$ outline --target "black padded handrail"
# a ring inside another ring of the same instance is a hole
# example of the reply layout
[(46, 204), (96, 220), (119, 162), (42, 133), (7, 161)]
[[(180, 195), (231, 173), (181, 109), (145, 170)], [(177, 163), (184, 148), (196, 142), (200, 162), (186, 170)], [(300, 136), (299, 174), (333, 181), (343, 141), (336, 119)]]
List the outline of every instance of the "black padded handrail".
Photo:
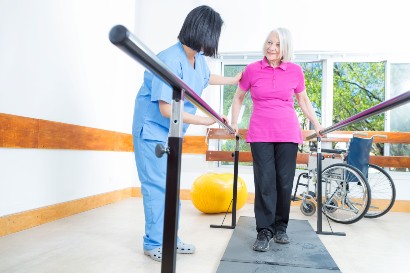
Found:
[(180, 92), (184, 89), (184, 94), (190, 102), (214, 119), (217, 122), (231, 133), (235, 133), (234, 129), (223, 121), (225, 120), (218, 114), (204, 101), (183, 81), (174, 73), (150, 50), (140, 41), (125, 27), (121, 25), (117, 25), (112, 28), (109, 34), (109, 38), (111, 42), (135, 60), (140, 63), (171, 86), (175, 91)]
[[(404, 93), (385, 101), (380, 103), (349, 118), (345, 120), (339, 122), (320, 131), (321, 134), (324, 135), (331, 132), (342, 128), (346, 126), (357, 122), (367, 118), (387, 111), (397, 107), (401, 105), (405, 104), (410, 101), (410, 90)], [(305, 138), (309, 140), (317, 137), (316, 133), (315, 133)]]

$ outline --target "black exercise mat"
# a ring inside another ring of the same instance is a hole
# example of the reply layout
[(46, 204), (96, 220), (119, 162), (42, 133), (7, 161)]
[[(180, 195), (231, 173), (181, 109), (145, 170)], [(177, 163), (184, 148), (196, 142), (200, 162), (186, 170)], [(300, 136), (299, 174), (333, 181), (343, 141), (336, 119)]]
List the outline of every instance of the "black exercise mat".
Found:
[(290, 240), (289, 244), (282, 245), (276, 243), (272, 240), (269, 251), (265, 252), (257, 252), (252, 250), (252, 246), (256, 238), (256, 230), (255, 219), (252, 217), (244, 217), (240, 217), (217, 270), (217, 273), (228, 273), (271, 272), (279, 273), (292, 272), (297, 273), (301, 272), (312, 273), (316, 272), (321, 273), (330, 272), (334, 273), (341, 272), (336, 264), (310, 225), (307, 220), (290, 220), (287, 232)]

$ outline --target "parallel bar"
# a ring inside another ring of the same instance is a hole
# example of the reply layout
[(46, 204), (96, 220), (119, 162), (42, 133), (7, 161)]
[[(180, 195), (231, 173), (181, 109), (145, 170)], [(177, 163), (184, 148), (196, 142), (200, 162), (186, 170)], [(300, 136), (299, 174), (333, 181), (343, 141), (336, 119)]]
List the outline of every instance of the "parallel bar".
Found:
[[(399, 106), (405, 104), (410, 101), (410, 91), (407, 92), (383, 102), (357, 114), (349, 118), (324, 129), (319, 132), (323, 135), (344, 127), (351, 124), (365, 119), (372, 116), (382, 113)], [(345, 233), (323, 232), (322, 229), (322, 189), (321, 181), (322, 183), (321, 148), (321, 139), (315, 133), (305, 138), (309, 140), (317, 137), (317, 144), (318, 146), (317, 153), (317, 205), (318, 203), (317, 231), (318, 234), (329, 235), (340, 235), (344, 237)]]
[(234, 134), (235, 132), (233, 128), (225, 123), (223, 118), (218, 114), (203, 100), (183, 81), (174, 73), (150, 50), (130, 32), (129, 32), (127, 28), (121, 25), (117, 25), (112, 28), (109, 35), (109, 38), (111, 42), (135, 60), (140, 63), (153, 73), (161, 78), (175, 89), (178, 90), (184, 90), (185, 95), (189, 101), (195, 105), (199, 109), (213, 118), (224, 128), (228, 130), (230, 133)]
[[(404, 93), (388, 100), (374, 106), (351, 117), (347, 119), (337, 123), (322, 130), (319, 132), (323, 135), (342, 128), (353, 123), (360, 121), (369, 117), (375, 115), (382, 113), (399, 106), (405, 104), (410, 101), (410, 90)], [(309, 140), (317, 137), (316, 133), (315, 133), (305, 138)]]
[[(168, 139), (168, 147), (163, 150), (168, 152), (167, 167), (164, 222), (163, 247), (163, 253), (161, 269), (161, 273), (174, 273), (176, 266), (176, 257), (177, 235), (178, 219), (179, 197), (181, 162), (183, 135), (182, 137), (182, 123), (183, 101), (185, 97), (198, 108), (211, 117), (224, 128), (228, 130), (230, 133), (235, 134), (235, 130), (224, 122), (226, 121), (221, 117), (207, 104), (186, 84), (163, 63), (160, 59), (135, 37), (122, 25), (117, 25), (111, 29), (109, 36), (110, 41), (157, 76), (170, 85), (173, 90), (172, 113), (170, 120), (170, 133)], [(160, 153), (162, 149), (160, 146)]]

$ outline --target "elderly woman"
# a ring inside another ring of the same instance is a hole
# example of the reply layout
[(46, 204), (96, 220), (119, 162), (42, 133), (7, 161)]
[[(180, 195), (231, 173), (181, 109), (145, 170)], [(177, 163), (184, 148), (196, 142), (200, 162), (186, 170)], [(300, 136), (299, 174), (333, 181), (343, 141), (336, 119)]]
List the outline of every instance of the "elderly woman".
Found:
[(263, 47), (264, 59), (247, 65), (244, 71), (233, 100), (232, 109), (231, 125), (238, 132), (238, 126), (237, 122), (240, 109), (246, 94), (249, 90), (253, 103), (253, 108), (246, 140), (250, 145), (253, 158), (253, 163), (255, 190), (255, 199), (254, 210), (256, 221), (257, 238), (253, 246), (254, 251), (265, 251), (269, 250), (269, 244), (272, 239), (277, 243), (285, 244), (290, 241), (286, 233), (289, 219), (292, 186), (295, 173), (298, 144), (302, 144), (302, 135), (297, 115), (294, 108), (294, 95), (304, 114), (313, 124), (318, 135), (321, 128), (306, 92), (303, 70), (299, 65), (291, 62), (292, 54), (292, 42), (290, 32), (283, 28), (276, 28), (269, 33)]

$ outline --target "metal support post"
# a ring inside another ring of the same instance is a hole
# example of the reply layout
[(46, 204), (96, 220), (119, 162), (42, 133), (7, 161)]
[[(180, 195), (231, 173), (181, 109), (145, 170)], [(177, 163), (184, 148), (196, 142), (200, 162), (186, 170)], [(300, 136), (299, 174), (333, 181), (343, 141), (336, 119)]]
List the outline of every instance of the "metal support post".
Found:
[(182, 120), (184, 90), (180, 91), (174, 89), (173, 93), (172, 110), (170, 120), (170, 128), (167, 148), (158, 148), (164, 153), (168, 153), (167, 164), (166, 190), (165, 197), (164, 227), (163, 234), (163, 242), (161, 272), (164, 273), (174, 273), (176, 266), (176, 257), (177, 237), (179, 213), (179, 203), (180, 181), (181, 166), (182, 146), (183, 138), (182, 134), (183, 118)]
[(237, 188), (238, 174), (239, 154), (239, 139), (240, 139), (239, 135), (236, 135), (236, 142), (235, 151), (233, 155), (234, 157), (234, 172), (233, 189), (232, 210), (232, 224), (230, 225), (210, 225), (211, 228), (219, 228), (234, 229), (236, 226), (236, 218), (237, 198)]
[(321, 145), (322, 145), (321, 141), (321, 137), (317, 137), (317, 180), (316, 184), (317, 190), (317, 229), (316, 233), (318, 234), (325, 235), (330, 235), (345, 236), (346, 234), (342, 232), (326, 232), (322, 230), (322, 210), (323, 206), (322, 201), (322, 160)]

